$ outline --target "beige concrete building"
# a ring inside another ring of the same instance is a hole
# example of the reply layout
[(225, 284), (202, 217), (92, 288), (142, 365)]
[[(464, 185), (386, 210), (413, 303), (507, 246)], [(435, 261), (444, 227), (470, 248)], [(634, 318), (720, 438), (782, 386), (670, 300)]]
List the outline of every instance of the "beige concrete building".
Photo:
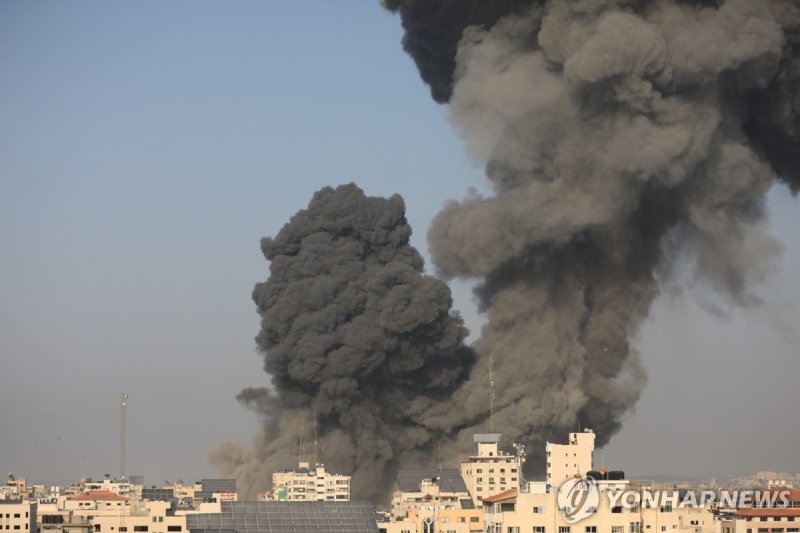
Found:
[(582, 432), (569, 434), (569, 440), (567, 444), (546, 443), (546, 482), (552, 486), (558, 487), (571, 478), (584, 476), (588, 472), (593, 470), (593, 456), (595, 436), (592, 430), (587, 429)]
[(351, 477), (347, 475), (335, 474), (327, 472), (322, 464), (317, 464), (315, 468), (311, 470), (309, 462), (300, 462), (297, 470), (290, 470), (272, 473), (272, 490), (262, 495), (261, 499), (267, 500), (284, 501), (350, 501)]
[(4, 533), (36, 533), (37, 511), (37, 503), (25, 501), (2, 500), (0, 503), (0, 529)]
[(484, 520), (486, 533), (661, 533), (672, 532), (695, 533), (715, 533), (714, 518), (709, 508), (677, 507), (650, 507), (646, 505), (631, 507), (620, 505), (612, 507), (608, 494), (610, 490), (636, 491), (637, 487), (628, 481), (598, 481), (599, 502), (593, 513), (576, 523), (571, 523), (559, 509), (557, 491), (544, 482), (528, 484), (529, 491), (522, 493), (512, 490), (484, 499)]
[[(778, 489), (765, 493), (777, 493), (781, 497), (785, 496), (788, 502), (786, 506), (776, 505), (756, 505), (749, 507), (734, 509), (723, 509), (720, 513), (720, 533), (800, 533), (800, 489), (791, 489), (785, 491)], [(778, 498), (772, 498), (773, 502)]]
[(401, 519), (378, 523), (380, 533), (479, 533), (483, 531), (483, 514), (481, 510), (471, 509), (436, 507), (424, 504), (410, 507), (407, 515)]
[(477, 455), (471, 456), (461, 462), (461, 474), (469, 494), (479, 509), (482, 505), (482, 498), (508, 490), (519, 489), (522, 483), (522, 466), (524, 462), (524, 455), (520, 453), (515, 454), (505, 453), (499, 450), (500, 434), (475, 434), (474, 441), (478, 445)]
[(131, 512), (127, 514), (121, 514), (116, 516), (107, 514), (93, 517), (91, 521), (92, 525), (91, 533), (181, 533), (186, 531), (186, 515), (173, 515), (170, 511), (170, 506), (169, 502), (153, 501), (147, 501), (133, 506)]
[(59, 508), (64, 510), (71, 511), (73, 516), (92, 516), (130, 514), (131, 509), (128, 498), (124, 497), (112, 492), (104, 490), (93, 490), (84, 493), (67, 496), (61, 496), (59, 499)]
[(390, 518), (394, 521), (404, 520), (413, 513), (421, 514), (423, 517), (436, 515), (439, 510), (447, 510), (460, 509), (464, 507), (473, 509), (474, 505), (469, 495), (465, 485), (458, 472), (454, 470), (442, 470), (418, 471), (402, 471), (398, 474), (397, 489), (392, 494)]

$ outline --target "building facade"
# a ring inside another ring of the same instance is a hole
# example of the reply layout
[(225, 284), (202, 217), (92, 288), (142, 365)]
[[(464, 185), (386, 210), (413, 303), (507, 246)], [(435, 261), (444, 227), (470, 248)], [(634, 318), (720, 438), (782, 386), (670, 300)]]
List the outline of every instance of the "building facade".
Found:
[(324, 465), (318, 464), (311, 470), (309, 462), (300, 462), (297, 470), (289, 470), (281, 472), (274, 472), (272, 476), (272, 491), (265, 493), (261, 499), (276, 501), (350, 501), (351, 476), (330, 473), (325, 470)]
[(499, 450), (500, 434), (474, 434), (474, 441), (478, 446), (477, 455), (471, 456), (461, 462), (461, 474), (469, 494), (477, 508), (481, 507), (483, 498), (508, 490), (519, 489), (522, 483), (522, 466), (524, 462), (524, 455), (520, 453), (515, 454), (505, 453)]
[(36, 533), (37, 513), (37, 503), (29, 501), (0, 500), (0, 529), (5, 533)]
[(593, 470), (593, 456), (595, 436), (592, 430), (587, 429), (582, 432), (569, 434), (569, 439), (567, 444), (546, 443), (546, 482), (552, 486), (559, 487), (567, 480), (571, 478), (584, 476), (588, 472)]

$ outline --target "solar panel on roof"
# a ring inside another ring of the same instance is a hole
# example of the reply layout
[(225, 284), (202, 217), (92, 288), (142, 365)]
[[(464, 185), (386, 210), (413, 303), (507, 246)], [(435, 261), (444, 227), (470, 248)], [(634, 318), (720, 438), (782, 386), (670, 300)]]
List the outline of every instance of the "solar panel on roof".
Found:
[(472, 499), (466, 498), (468, 499), (459, 499), (460, 505), (462, 509), (475, 509), (474, 503)]
[(398, 489), (404, 492), (415, 492), (420, 491), (422, 480), (427, 479), (436, 478), (440, 488), (445, 491), (452, 492), (467, 492), (467, 489), (459, 470), (455, 469), (445, 469), (430, 468), (426, 469), (404, 470), (398, 472), (397, 479), (397, 483)]
[(334, 531), (346, 531), (350, 533), (379, 533), (373, 509), (368, 502), (334, 502), (330, 501), (310, 502), (295, 501), (277, 502), (221, 502), (221, 513), (204, 513), (187, 515), (187, 528), (193, 533), (315, 533), (328, 533)]

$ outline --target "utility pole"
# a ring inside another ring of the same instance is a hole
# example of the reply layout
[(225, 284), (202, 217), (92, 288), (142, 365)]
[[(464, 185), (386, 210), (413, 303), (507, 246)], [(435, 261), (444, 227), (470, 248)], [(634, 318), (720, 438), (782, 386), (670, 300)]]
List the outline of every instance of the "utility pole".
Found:
[(123, 480), (127, 479), (126, 465), (127, 453), (127, 405), (129, 396), (126, 392), (121, 394), (120, 415), (120, 441), (119, 445), (120, 457), (120, 479)]

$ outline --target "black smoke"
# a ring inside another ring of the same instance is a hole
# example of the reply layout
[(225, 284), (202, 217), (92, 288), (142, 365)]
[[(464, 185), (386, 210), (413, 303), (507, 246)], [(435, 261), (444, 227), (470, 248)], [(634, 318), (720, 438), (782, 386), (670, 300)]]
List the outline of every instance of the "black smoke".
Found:
[[(586, 0), (512, 1), (384, 0), (384, 6), (400, 15), (405, 34), (402, 45), (416, 63), (435, 100), (449, 103), (451, 121), (465, 140), (470, 157), (485, 163), (491, 195), (470, 194), (463, 201), (447, 203), (434, 221), (428, 235), (433, 262), (443, 276), (482, 279), (476, 293), (488, 320), (477, 346), (483, 361), (493, 355), (498, 396), (494, 427), (538, 453), (544, 440), (561, 439), (579, 423), (596, 429), (601, 446), (620, 428), (620, 417), (634, 406), (647, 379), (630, 340), (659, 291), (659, 277), (667, 277), (679, 262), (691, 264), (696, 276), (733, 304), (750, 305), (758, 301), (750, 288), (782, 246), (764, 230), (764, 197), (777, 178), (796, 192), (800, 186), (800, 7), (792, 0)], [(456, 412), (449, 403), (440, 406), (438, 422), (460, 433), (460, 438), (484, 426), (489, 410), (480, 391), (486, 386), (483, 373), (475, 372), (455, 394)]]
[(241, 490), (250, 495), (267, 488), (272, 471), (296, 466), (301, 436), (305, 441), (305, 459), (312, 460), (313, 431), (316, 418), (320, 458), (331, 471), (353, 474), (354, 497), (377, 498), (384, 496), (399, 465), (428, 464), (434, 445), (442, 439), (442, 430), (423, 423), (424, 412), (448, 399), (468, 374), (476, 355), (462, 343), (467, 334), (460, 317), (451, 312), (451, 292), (445, 283), (423, 273), (423, 258), (409, 243), (411, 233), (401, 196), (388, 198), (368, 197), (354, 184), (318, 190), (307, 208), (296, 213), (274, 238), (263, 238), (261, 248), (270, 265), (267, 280), (257, 284), (252, 294), (262, 321), (256, 341), (264, 362), (264, 369), (272, 378), (272, 388), (242, 390), (240, 400), (264, 416), (265, 430), (255, 448), (249, 451), (225, 446), (216, 451), (212, 459), (241, 480)]

